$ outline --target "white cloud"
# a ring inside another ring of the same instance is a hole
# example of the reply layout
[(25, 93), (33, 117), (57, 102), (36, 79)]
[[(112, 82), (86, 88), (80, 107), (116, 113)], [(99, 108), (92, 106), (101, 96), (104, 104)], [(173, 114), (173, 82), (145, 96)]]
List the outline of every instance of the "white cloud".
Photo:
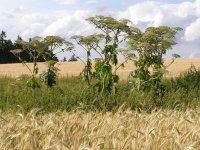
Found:
[(146, 2), (142, 2), (128, 7), (127, 11), (126, 11), (121, 14), (125, 17), (127, 17), (136, 24), (137, 24), (141, 22), (147, 22), (150, 26), (169, 25), (183, 25), (181, 24), (186, 21), (184, 20), (192, 16), (197, 16), (197, 12), (199, 5), (198, 7), (195, 3), (189, 2), (185, 2), (177, 4), (169, 4), (158, 2), (152, 1), (148, 1)]
[[(185, 2), (174, 4), (165, 3), (156, 1), (145, 1), (137, 3), (138, 4), (129, 5), (126, 10), (122, 11), (114, 11), (108, 8), (104, 9), (105, 10), (95, 8), (81, 9), (77, 9), (76, 11), (64, 10), (44, 12), (37, 12), (25, 9), (26, 8), (21, 7), (10, 10), (0, 10), (0, 30), (5, 30), (7, 33), (9, 38), (16, 39), (17, 35), (21, 35), (24, 39), (28, 39), (30, 37), (35, 36), (58, 35), (66, 37), (76, 34), (82, 34), (86, 35), (94, 32), (98, 32), (98, 30), (95, 30), (93, 26), (84, 21), (85, 18), (98, 14), (105, 15), (109, 15), (115, 17), (119, 19), (123, 18), (127, 18), (131, 20), (137, 26), (141, 28), (145, 28), (148, 26), (158, 26), (162, 25), (175, 26), (179, 26), (183, 28), (183, 33), (180, 39), (180, 43), (177, 48), (177, 50), (185, 49), (194, 49), (194, 51), (188, 51), (183, 55), (188, 56), (191, 52), (195, 53), (198, 49), (199, 43), (194, 47), (195, 43), (200, 37), (200, 0), (197, 0), (193, 2)], [(75, 4), (79, 5), (80, 0), (52, 0), (55, 1), (59, 1), (60, 3), (70, 5)], [(89, 3), (100, 3), (95, 0), (82, 0), (82, 2)], [(186, 47), (185, 43), (190, 46)]]
[(60, 17), (57, 18), (57, 20), (53, 21), (49, 24), (48, 25), (44, 31), (42, 32), (42, 36), (53, 35), (60, 35), (66, 37), (68, 36), (69, 37), (76, 34), (85, 34), (83, 35), (91, 34), (94, 32), (95, 28), (84, 20), (90, 16), (90, 14), (94, 14), (94, 12), (90, 10), (78, 10), (73, 13), (65, 12), (61, 12), (62, 14), (64, 13), (64, 15)]
[(200, 38), (200, 18), (190, 24), (187, 28), (186, 26), (185, 33), (185, 39), (188, 41), (192, 41)]
[(122, 18), (123, 17), (128, 18), (134, 23), (140, 26), (143, 22), (146, 28), (146, 26), (159, 26), (164, 25), (175, 26), (179, 26), (186, 30), (185, 31), (185, 39), (188, 41), (196, 40), (196, 39), (200, 38), (200, 34), (199, 30), (200, 26), (200, 19), (196, 19), (200, 17), (200, 0), (196, 0), (195, 2), (184, 2), (176, 4), (170, 4), (153, 1), (150, 1), (142, 2), (129, 6), (127, 10), (126, 11), (121, 13)]
[[(1, 12), (0, 21), (5, 23), (0, 25), (3, 29), (14, 27), (12, 30), (21, 35), (25, 37), (33, 35), (37, 33), (42, 35), (53, 34), (66, 33), (68, 29), (68, 33), (81, 33), (87, 29), (84, 19), (92, 15), (99, 14), (107, 15), (108, 14), (116, 16), (118, 18), (117, 14), (121, 17), (128, 18), (139, 27), (154, 26), (166, 25), (175, 26), (180, 26), (186, 29), (185, 32), (185, 39), (189, 40), (193, 40), (199, 37), (199, 32), (196, 32), (200, 21), (197, 19), (200, 6), (196, 4), (200, 4), (200, 0), (193, 2), (185, 2), (177, 4), (168, 4), (159, 2), (151, 1), (141, 2), (130, 6), (124, 11), (118, 12), (114, 12), (110, 10), (100, 11), (96, 11), (91, 9), (87, 10), (82, 10), (80, 9), (73, 12), (65, 11), (57, 11), (45, 13), (37, 13), (28, 11), (24, 9), (15, 9), (15, 11)], [(56, 0), (64, 2), (71, 4), (75, 3), (78, 0)], [(97, 0), (84, 0), (89, 2), (93, 2)]]
[(55, 0), (62, 4), (67, 5), (69, 5), (76, 4), (77, 0)]
[(39, 33), (43, 32), (41, 31), (44, 30), (45, 26), (44, 24), (38, 23), (34, 23), (30, 25), (30, 27), (23, 31), (21, 35), (23, 37), (27, 37), (27, 39), (30, 35), (35, 36)]
[(86, 0), (86, 3), (89, 4), (97, 3), (97, 0)]
[(195, 12), (198, 17), (200, 17), (200, 0), (196, 0), (194, 4), (196, 7), (196, 12)]
[(124, 17), (126, 17), (130, 18), (133, 23), (138, 24), (138, 22), (149, 22), (153, 21), (156, 15), (159, 14), (160, 11), (158, 5), (160, 4), (156, 2), (147, 1), (149, 2), (144, 2), (133, 5), (129, 7), (128, 7), (127, 11), (124, 12)]
[(179, 4), (177, 8), (176, 6), (176, 10), (174, 14), (178, 16), (179, 17), (184, 18), (195, 14), (195, 11), (196, 7), (194, 3), (190, 2), (184, 2), (180, 4)]
[(66, 37), (68, 36), (69, 37), (75, 34), (91, 34), (94, 32), (95, 28), (84, 20), (90, 16), (90, 14), (94, 14), (97, 13), (90, 10), (78, 10), (72, 13), (67, 11), (57, 11), (46, 13), (40, 14), (42, 13), (26, 12), (26, 10), (25, 10), (21, 12), (10, 13), (8, 12), (1, 16), (0, 17), (0, 21), (5, 23), (4, 24), (0, 24), (0, 29), (2, 29), (6, 31), (9, 35), (8, 37), (14, 40), (17, 36), (18, 34), (23, 37), (21, 38), (28, 39), (34, 36), (44, 36), (42, 37), (49, 35), (58, 35)]
[[(61, 4), (68, 5), (72, 5), (77, 3), (79, 1), (77, 0), (54, 0), (60, 3)], [(97, 0), (83, 0), (86, 2), (84, 3), (90, 4), (97, 3)]]
[(183, 28), (183, 32), (178, 34), (178, 40), (179, 44), (175, 46), (174, 47), (173, 51), (177, 52), (177, 53), (186, 57), (195, 57), (200, 55), (197, 55), (200, 48), (200, 44), (199, 44), (198, 40), (200, 40), (200, 0), (195, 0), (197, 1), (191, 2), (185, 1), (185, 2), (174, 4), (152, 1), (141, 2), (129, 6), (126, 11), (122, 12), (121, 11), (120, 17), (128, 18), (129, 19), (137, 26), (138, 26), (143, 29), (147, 27), (148, 26), (159, 26), (163, 25), (172, 26), (178, 26)]

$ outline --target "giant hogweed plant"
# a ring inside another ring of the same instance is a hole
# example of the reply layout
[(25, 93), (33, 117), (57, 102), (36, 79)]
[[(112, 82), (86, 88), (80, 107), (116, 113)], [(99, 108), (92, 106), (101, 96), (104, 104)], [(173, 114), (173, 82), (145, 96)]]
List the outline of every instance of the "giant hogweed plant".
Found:
[[(86, 81), (89, 86), (91, 85), (91, 81), (93, 77), (92, 65), (91, 56), (91, 51), (95, 51), (103, 60), (103, 57), (101, 53), (97, 50), (100, 48), (99, 43), (102, 39), (104, 36), (101, 34), (94, 34), (86, 36), (76, 35), (72, 36), (71, 38), (75, 40), (77, 44), (83, 48), (84, 51), (85, 49), (86, 55), (86, 64), (85, 62), (81, 60), (83, 62), (85, 66), (82, 72), (81, 71), (81, 76), (84, 81)], [(76, 57), (79, 59), (81, 59), (78, 56)], [(76, 54), (74, 53), (73, 53), (74, 55)]]
[(58, 70), (59, 69), (55, 66), (58, 61), (56, 55), (65, 51), (72, 50), (74, 47), (72, 43), (67, 41), (63, 38), (58, 36), (48, 36), (43, 39), (44, 46), (46, 48), (43, 54), (43, 57), (47, 65), (47, 70), (40, 74), (40, 77), (44, 82), (47, 86), (47, 87), (51, 87), (56, 84), (56, 79)]
[[(181, 30), (181, 28), (175, 27), (174, 28), (165, 26), (162, 26), (158, 27), (151, 27), (147, 28), (144, 32), (140, 32), (140, 34), (135, 35), (133, 34), (127, 37), (127, 44), (129, 48), (130, 51), (134, 51), (137, 57), (134, 61), (135, 63), (136, 69), (133, 73), (132, 76), (134, 79), (134, 89), (140, 90), (143, 91), (148, 91), (152, 89), (154, 90), (156, 95), (162, 95), (164, 90), (164, 87), (161, 82), (164, 73), (166, 69), (166, 66), (164, 66), (163, 55), (166, 54), (167, 50), (171, 50), (172, 46), (176, 44), (175, 39), (176, 41), (175, 36), (177, 32)], [(175, 58), (180, 56), (175, 54), (173, 55)], [(171, 63), (173, 63), (174, 59), (173, 59)]]
[[(47, 87), (52, 87), (56, 82), (57, 73), (58, 69), (55, 65), (57, 63), (57, 59), (56, 55), (59, 53), (66, 51), (64, 50), (69, 50), (73, 49), (73, 44), (64, 40), (64, 39), (58, 36), (47, 36), (46, 38), (42, 39), (41, 37), (37, 37), (33, 38), (28, 42), (22, 40), (18, 40), (17, 43), (21, 45), (22, 45), (23, 49), (16, 49), (11, 51), (15, 56), (19, 58), (19, 59), (27, 68), (31, 74), (31, 78), (27, 81), (27, 86), (34, 88), (39, 87), (39, 85), (37, 81), (36, 80), (36, 76), (38, 73), (38, 61), (39, 57), (43, 58), (47, 65), (47, 70), (41, 73), (40, 75), (40, 79), (45, 83)], [(31, 69), (21, 57), (20, 53), (24, 51), (27, 51), (33, 61), (33, 69)], [(61, 46), (63, 48), (60, 50)]]
[[(35, 38), (31, 38), (29, 41), (25, 41), (21, 39), (16, 41), (16, 43), (22, 46), (22, 49), (15, 49), (10, 51), (22, 62), (22, 63), (28, 70), (30, 72), (31, 76), (27, 81), (26, 84), (28, 87), (35, 88), (39, 87), (39, 85), (36, 79), (36, 75), (38, 74), (38, 63), (37, 63), (39, 58), (42, 54), (44, 50), (43, 43), (40, 39), (39, 37), (33, 37)], [(32, 69), (28, 64), (27, 66), (27, 62), (23, 60), (20, 54), (24, 51), (28, 53), (31, 60), (32, 60), (33, 65)]]
[[(125, 40), (125, 35), (127, 35), (131, 34), (131, 29), (129, 25), (130, 21), (125, 19), (119, 21), (111, 17), (99, 16), (94, 16), (96, 17), (91, 17), (87, 19), (86, 20), (104, 33), (104, 39), (101, 44), (104, 46), (100, 49), (103, 56), (103, 59), (96, 62), (94, 67), (95, 73), (96, 84), (94, 86), (100, 93), (104, 93), (106, 92), (111, 93), (111, 92), (115, 93), (116, 91), (116, 85), (119, 81), (119, 77), (114, 70), (113, 67), (118, 68), (118, 59), (117, 57), (119, 44)], [(120, 66), (124, 66), (121, 63)]]

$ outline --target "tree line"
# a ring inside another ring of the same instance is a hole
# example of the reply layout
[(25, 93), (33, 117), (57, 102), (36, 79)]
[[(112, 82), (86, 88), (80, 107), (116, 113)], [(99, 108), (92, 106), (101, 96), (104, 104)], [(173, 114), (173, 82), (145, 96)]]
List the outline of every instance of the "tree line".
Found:
[[(21, 49), (22, 47), (23, 46), (18, 43), (16, 42), (23, 39), (19, 36), (18, 36), (16, 40), (16, 41), (13, 42), (9, 39), (7, 39), (7, 36), (5, 31), (1, 31), (0, 36), (0, 64), (13, 63), (20, 63), (20, 60), (11, 53), (11, 50), (16, 49)], [(31, 58), (29, 53), (26, 51), (25, 51), (20, 54), (22, 59), (27, 62), (32, 62), (32, 58)], [(40, 62), (44, 62), (44, 60), (41, 56), (38, 60)]]

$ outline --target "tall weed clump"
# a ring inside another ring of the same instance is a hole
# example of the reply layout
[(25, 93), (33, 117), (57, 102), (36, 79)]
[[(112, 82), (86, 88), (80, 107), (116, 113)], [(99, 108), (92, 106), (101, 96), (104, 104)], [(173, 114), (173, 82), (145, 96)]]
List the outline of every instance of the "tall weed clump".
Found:
[(200, 101), (200, 94), (199, 96), (200, 88), (200, 70), (196, 68), (192, 65), (190, 69), (180, 74), (178, 77), (170, 79), (165, 80), (164, 83), (166, 86), (166, 92), (165, 97), (169, 99), (168, 101), (166, 100), (165, 100), (168, 106), (179, 107), (179, 108), (188, 107), (199, 107)]

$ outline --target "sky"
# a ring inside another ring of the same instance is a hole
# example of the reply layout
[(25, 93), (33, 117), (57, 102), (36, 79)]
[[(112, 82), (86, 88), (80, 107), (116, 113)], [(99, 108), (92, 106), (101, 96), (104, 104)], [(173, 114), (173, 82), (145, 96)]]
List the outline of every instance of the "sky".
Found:
[[(183, 28), (183, 30), (177, 34), (177, 40), (178, 44), (171, 50), (167, 53), (166, 57), (170, 57), (173, 52), (187, 58), (200, 57), (200, 0), (0, 0), (0, 30), (6, 31), (8, 38), (14, 41), (19, 34), (23, 39), (27, 39), (31, 37), (38, 36), (44, 37), (50, 35), (57, 35), (65, 37), (67, 41), (70, 37), (70, 36), (78, 34), (85, 35), (92, 34), (97, 31), (93, 26), (85, 21), (86, 18), (96, 15), (101, 15), (110, 16), (119, 19), (126, 18), (131, 20), (134, 24), (134, 25), (143, 30), (147, 27), (152, 26), (156, 27), (164, 25), (173, 27), (177, 26)], [(84, 57), (83, 51), (78, 51), (79, 57)], [(60, 59), (65, 55), (59, 55)]]

